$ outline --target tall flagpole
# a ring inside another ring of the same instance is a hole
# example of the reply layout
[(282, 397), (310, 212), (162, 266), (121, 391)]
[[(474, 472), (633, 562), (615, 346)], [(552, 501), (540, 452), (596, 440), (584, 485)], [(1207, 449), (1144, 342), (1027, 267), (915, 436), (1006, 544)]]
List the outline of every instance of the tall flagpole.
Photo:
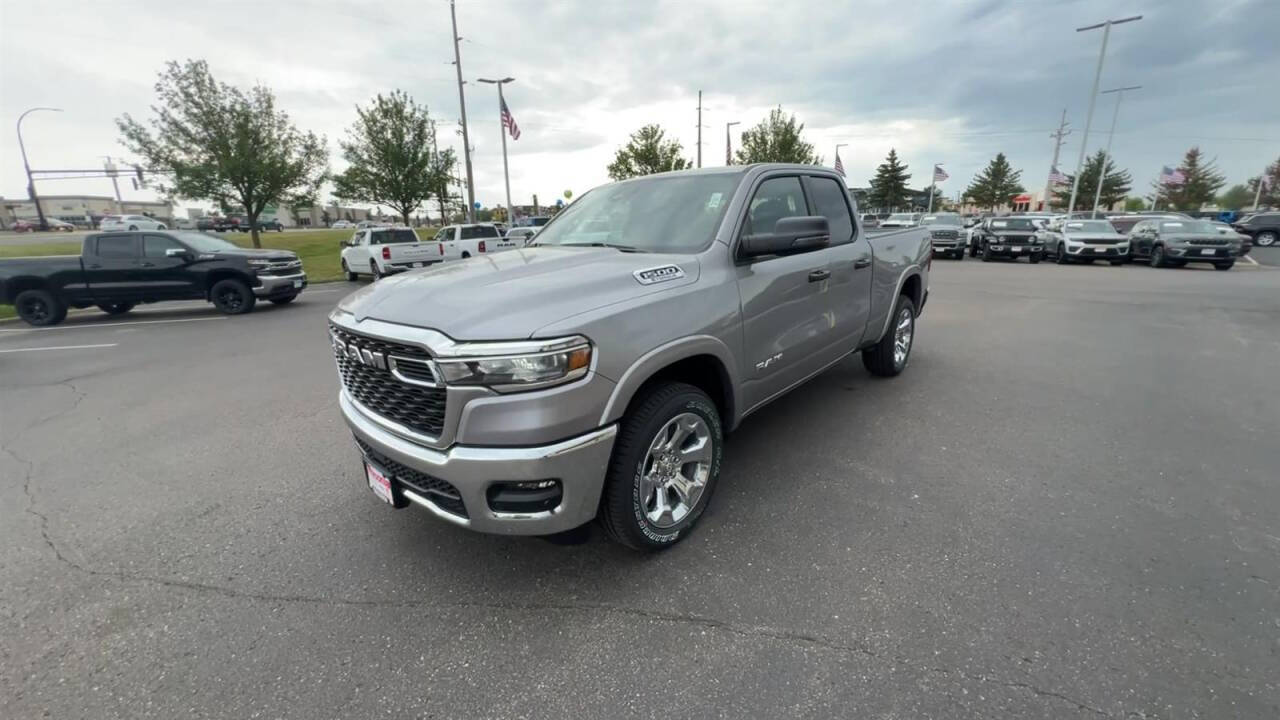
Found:
[[(501, 134), (506, 206), (506, 221), (509, 227), (514, 227), (514, 218), (512, 212), (508, 166), (507, 146), (506, 139), (509, 130), (504, 120), (504, 109), (506, 109), (502, 86), (507, 83), (514, 82), (514, 78), (510, 77), (500, 79), (478, 78), (478, 82), (496, 85), (498, 90), (499, 104), (500, 136)], [(509, 108), (506, 113), (509, 115)]]
[(931, 175), (931, 183), (929, 191), (928, 209), (927, 209), (926, 214), (931, 214), (935, 190), (938, 165), (935, 162)]

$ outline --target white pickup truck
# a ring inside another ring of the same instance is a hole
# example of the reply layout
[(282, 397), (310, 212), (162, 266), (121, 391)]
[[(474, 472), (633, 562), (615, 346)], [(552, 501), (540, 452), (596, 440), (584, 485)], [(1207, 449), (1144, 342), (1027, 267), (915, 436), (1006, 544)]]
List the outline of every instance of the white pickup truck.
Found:
[(504, 251), (522, 247), (523, 243), (514, 238), (507, 239), (494, 224), (463, 224), (443, 227), (432, 240), (443, 248), (443, 259), (448, 260), (464, 259), (474, 256)]
[(341, 253), (341, 263), (348, 280), (356, 281), (360, 274), (371, 274), (375, 279), (417, 267), (424, 267), (445, 260), (445, 248), (434, 241), (421, 241), (413, 229), (402, 228), (370, 228), (357, 230), (348, 241), (344, 241)]

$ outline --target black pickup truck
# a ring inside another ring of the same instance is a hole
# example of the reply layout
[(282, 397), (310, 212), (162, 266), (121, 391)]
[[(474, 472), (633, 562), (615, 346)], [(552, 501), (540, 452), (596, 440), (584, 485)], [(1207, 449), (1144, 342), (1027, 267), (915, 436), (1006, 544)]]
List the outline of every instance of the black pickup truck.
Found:
[(98, 233), (85, 237), (81, 255), (0, 259), (0, 303), (13, 304), (20, 318), (34, 326), (55, 325), (64, 319), (69, 308), (97, 307), (111, 315), (126, 313), (139, 303), (199, 299), (207, 300), (225, 314), (239, 314), (251, 311), (259, 298), (283, 305), (294, 300), (308, 283), (297, 254), (287, 251), (241, 248), (220, 238), (203, 233), (184, 231)]

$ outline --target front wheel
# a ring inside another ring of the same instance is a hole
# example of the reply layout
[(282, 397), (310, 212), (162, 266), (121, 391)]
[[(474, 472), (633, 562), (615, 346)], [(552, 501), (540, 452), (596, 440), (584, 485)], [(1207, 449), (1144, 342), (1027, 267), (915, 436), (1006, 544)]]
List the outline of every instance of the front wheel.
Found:
[(1065, 249), (1065, 245), (1059, 244), (1057, 247), (1055, 254), (1055, 260), (1057, 264), (1065, 265), (1070, 263), (1070, 259)]
[(350, 270), (344, 257), (341, 262), (343, 272), (345, 273), (348, 281), (353, 282), (358, 280), (358, 274)]
[(40, 289), (31, 289), (19, 293), (14, 300), (15, 309), (19, 317), (30, 325), (37, 327), (42, 327), (56, 325), (64, 320), (67, 314), (68, 308), (50, 292)]
[(980, 249), (980, 256), (983, 262), (990, 262), (994, 259), (991, 253), (986, 245), (982, 245)]
[(299, 296), (296, 293), (295, 294), (278, 297), (270, 298), (270, 302), (277, 305), (285, 305), (291, 303)]
[(216, 283), (211, 289), (210, 298), (215, 307), (223, 313), (231, 315), (249, 313), (253, 308), (257, 300), (248, 285), (238, 279), (225, 279)]
[(876, 345), (862, 352), (862, 361), (867, 370), (875, 375), (883, 377), (893, 377), (899, 375), (907, 366), (914, 339), (915, 305), (908, 295), (900, 295), (894, 309), (889, 329)]
[(1029, 262), (1032, 264), (1038, 264), (1042, 259), (1042, 255), (1038, 254), (1033, 253), (1033, 254), (1029, 256)]
[(1157, 245), (1152, 248), (1149, 262), (1151, 267), (1156, 268), (1161, 268), (1166, 266), (1165, 256), (1163, 246)]
[(1124, 261), (1122, 260), (1110, 260), (1110, 265), (1115, 266), (1119, 266), (1123, 265)]
[(135, 225), (130, 225), (128, 228), (129, 231), (137, 231), (138, 227)]
[(1215, 269), (1221, 271), (1227, 271), (1232, 269), (1234, 265), (1234, 261), (1228, 261), (1226, 262), (1220, 262), (1214, 264)]
[(1257, 245), (1265, 247), (1269, 247), (1275, 244), (1279, 238), (1276, 232), (1270, 231), (1259, 232), (1255, 239)]
[(665, 382), (651, 387), (636, 399), (621, 424), (609, 467), (601, 505), (600, 522), (612, 539), (635, 550), (658, 551), (674, 545), (694, 526), (708, 504), (720, 470), (723, 434), (719, 410), (702, 389), (685, 383)]
[(957, 261), (963, 261), (965, 256), (965, 252), (963, 248), (956, 252), (954, 256)]
[(135, 307), (135, 303), (125, 302), (120, 302), (116, 303), (102, 303), (97, 305), (98, 308), (109, 315), (120, 315), (128, 312)]

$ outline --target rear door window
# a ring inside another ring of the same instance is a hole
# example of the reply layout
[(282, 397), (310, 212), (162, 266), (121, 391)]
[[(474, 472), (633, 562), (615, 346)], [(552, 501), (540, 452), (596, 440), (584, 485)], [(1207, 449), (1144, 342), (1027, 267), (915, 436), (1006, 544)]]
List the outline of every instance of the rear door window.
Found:
[(99, 258), (136, 258), (138, 254), (136, 237), (128, 235), (118, 235), (114, 236), (100, 236), (96, 242), (96, 251)]

